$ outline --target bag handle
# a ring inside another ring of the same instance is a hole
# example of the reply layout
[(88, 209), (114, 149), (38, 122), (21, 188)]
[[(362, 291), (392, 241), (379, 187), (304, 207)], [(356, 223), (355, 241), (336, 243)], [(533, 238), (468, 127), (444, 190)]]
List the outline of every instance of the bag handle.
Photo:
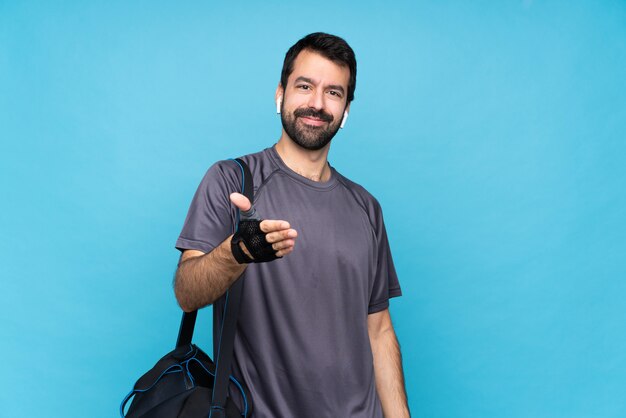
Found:
[(197, 310), (188, 313), (183, 311), (183, 314), (180, 327), (176, 345), (176, 348), (187, 345), (191, 344), (197, 316)]

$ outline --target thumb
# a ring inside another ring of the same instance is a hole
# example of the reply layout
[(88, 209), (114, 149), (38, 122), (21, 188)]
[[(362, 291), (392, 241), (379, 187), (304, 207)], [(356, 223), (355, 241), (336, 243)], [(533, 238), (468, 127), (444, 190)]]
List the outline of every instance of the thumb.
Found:
[(240, 210), (245, 212), (246, 211), (250, 210), (251, 206), (252, 206), (248, 198), (243, 195), (239, 193), (231, 193), (230, 196), (230, 200), (232, 203), (234, 205)]

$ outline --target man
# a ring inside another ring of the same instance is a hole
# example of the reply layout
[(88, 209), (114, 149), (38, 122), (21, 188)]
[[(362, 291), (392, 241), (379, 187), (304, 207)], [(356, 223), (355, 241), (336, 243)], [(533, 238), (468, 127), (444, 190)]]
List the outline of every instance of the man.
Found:
[(339, 174), (327, 161), (331, 140), (347, 119), (356, 84), (356, 62), (353, 51), (342, 38), (315, 32), (301, 39), (287, 52), (275, 98), (283, 127), (280, 139), (274, 146), (258, 153), (242, 157), (251, 169), (255, 185), (254, 208), (260, 216), (278, 220), (262, 220), (258, 234), (273, 247), (269, 259), (253, 248), (252, 241), (232, 242), (238, 211), (251, 210), (251, 203), (241, 193), (241, 171), (234, 161), (220, 161), (210, 168), (198, 188), (176, 246), (183, 252), (175, 280), (175, 293), (180, 306), (187, 312), (214, 303), (214, 337), (220, 328), (225, 292), (242, 274), (246, 275), (234, 349), (233, 375), (248, 384), (253, 400), (255, 417), (381, 417), (394, 418), (409, 416), (404, 386), (400, 352), (388, 310), (389, 298), (402, 295), (389, 249), (380, 205), (366, 190)]

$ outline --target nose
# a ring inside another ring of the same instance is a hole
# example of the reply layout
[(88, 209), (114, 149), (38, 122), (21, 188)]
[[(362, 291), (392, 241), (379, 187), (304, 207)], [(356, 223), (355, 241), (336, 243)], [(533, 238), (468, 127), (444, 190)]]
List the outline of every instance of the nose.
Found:
[(309, 101), (308, 106), (317, 110), (320, 110), (324, 108), (324, 95), (322, 90), (318, 89), (316, 89), (309, 97)]

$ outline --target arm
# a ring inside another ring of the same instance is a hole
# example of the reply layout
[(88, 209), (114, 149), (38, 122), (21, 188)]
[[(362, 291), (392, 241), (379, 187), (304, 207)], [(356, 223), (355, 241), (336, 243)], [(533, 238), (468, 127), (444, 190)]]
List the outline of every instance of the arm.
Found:
[[(232, 235), (208, 253), (195, 250), (186, 250), (182, 253), (178, 268), (175, 275), (174, 284), (175, 294), (179, 304), (184, 311), (190, 312), (212, 303), (223, 295), (226, 291), (245, 270), (247, 265), (238, 263), (233, 256), (231, 248)], [(273, 249), (277, 251), (276, 256), (281, 257), (290, 253), (293, 249), (297, 232), (290, 228), (289, 222), (278, 220), (265, 220), (260, 223), (260, 227), (267, 241), (272, 244)], [(234, 192), (230, 197), (232, 203), (240, 209), (246, 211), (250, 209), (251, 205), (247, 198), (240, 194)], [(240, 244), (243, 250), (248, 256), (252, 257), (243, 244)]]
[(385, 310), (368, 315), (368, 330), (373, 356), (377, 392), (380, 398), (385, 418), (406, 418), (410, 416), (404, 384), (400, 349), (391, 321), (389, 310)]
[(230, 246), (231, 235), (217, 247), (207, 254), (196, 250), (186, 250), (182, 253), (179, 265), (175, 275), (174, 286), (175, 295), (179, 304), (184, 311), (190, 312), (212, 303), (220, 297), (245, 270), (247, 265), (238, 263), (233, 257)]

